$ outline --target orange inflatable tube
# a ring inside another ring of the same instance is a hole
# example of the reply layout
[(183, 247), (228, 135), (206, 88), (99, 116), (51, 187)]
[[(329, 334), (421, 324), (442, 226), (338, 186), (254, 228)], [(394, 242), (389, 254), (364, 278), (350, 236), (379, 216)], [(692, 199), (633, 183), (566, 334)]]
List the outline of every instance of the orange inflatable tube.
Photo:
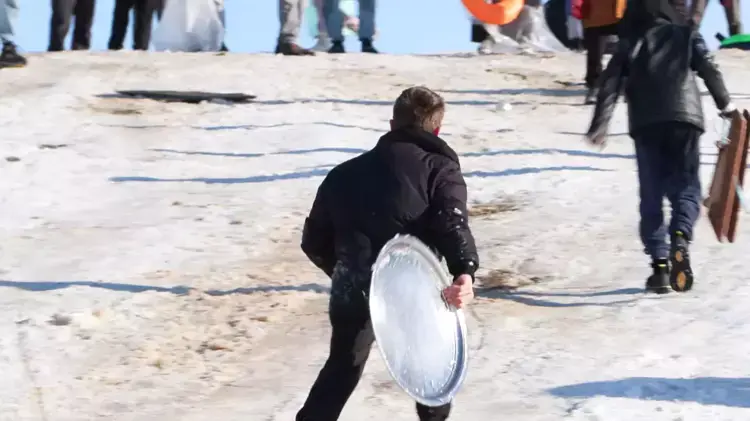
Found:
[(487, 3), (486, 0), (462, 0), (462, 3), (471, 14), (473, 16), (480, 21), (487, 24), (500, 25), (504, 25), (510, 23), (518, 17), (525, 3), (525, 0), (501, 0), (496, 3)]

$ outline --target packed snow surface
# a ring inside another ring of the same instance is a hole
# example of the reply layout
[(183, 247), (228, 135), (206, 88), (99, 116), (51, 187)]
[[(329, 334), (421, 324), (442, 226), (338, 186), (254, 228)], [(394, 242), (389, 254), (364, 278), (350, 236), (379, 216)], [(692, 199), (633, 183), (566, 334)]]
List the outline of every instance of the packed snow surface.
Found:
[[(70, 53), (31, 56), (28, 68), (0, 71), (0, 373), (0, 421), (291, 420), (327, 356), (329, 328), (326, 314), (329, 280), (305, 259), (299, 248), (300, 230), (321, 178), (333, 166), (372, 147), (388, 127), (392, 102), (405, 87), (424, 84), (440, 92), (449, 103), (442, 135), (459, 153), (466, 177), (481, 260), (480, 282), (519, 287), (511, 291), (482, 291), (467, 313), (471, 346), (469, 375), (454, 405), (454, 420), (717, 421), (750, 419), (749, 225), (742, 221), (736, 244), (719, 244), (704, 217), (698, 224), (693, 252), (697, 284), (691, 293), (653, 296), (640, 292), (650, 269), (638, 238), (638, 185), (624, 105), (618, 105), (606, 150), (594, 150), (582, 142), (592, 108), (582, 105), (584, 57), (575, 53), (557, 55), (433, 56), (349, 55), (304, 57), (238, 54)], [(342, 421), (416, 420), (413, 404), (392, 382), (375, 348), (364, 377), (342, 414)], [(193, 90), (252, 93), (259, 98), (249, 105), (207, 102), (196, 105), (117, 97), (119, 89)], [(717, 57), (737, 104), (750, 107), (747, 53), (723, 50)], [(710, 95), (703, 96), (708, 128), (702, 142), (704, 192), (712, 176), (718, 120)]]

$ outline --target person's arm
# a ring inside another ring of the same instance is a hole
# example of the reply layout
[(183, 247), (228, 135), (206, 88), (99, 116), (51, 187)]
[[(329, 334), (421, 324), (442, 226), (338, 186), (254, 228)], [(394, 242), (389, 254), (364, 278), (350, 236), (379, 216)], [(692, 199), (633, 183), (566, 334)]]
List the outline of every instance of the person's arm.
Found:
[(430, 206), (430, 229), (432, 241), (440, 254), (445, 258), (450, 273), (456, 278), (462, 275), (470, 275), (473, 281), (475, 273), (479, 266), (479, 261), (474, 238), (468, 224), (467, 197), (467, 188), (459, 166), (454, 161), (449, 161), (448, 165), (440, 171), (436, 178), (434, 191)]
[(711, 54), (702, 36), (697, 31), (693, 31), (692, 36), (692, 52), (691, 67), (704, 82), (718, 109), (724, 112), (728, 112), (732, 111), (734, 107), (731, 103), (731, 97), (725, 85), (722, 75)]
[(606, 134), (611, 120), (614, 109), (627, 77), (628, 69), (628, 64), (630, 57), (630, 45), (627, 39), (621, 39), (618, 43), (618, 49), (609, 62), (601, 77), (598, 95), (591, 123), (587, 135), (588, 138), (594, 140), (603, 138)]
[(326, 180), (325, 178), (318, 190), (308, 217), (305, 220), (302, 236), (301, 247), (303, 251), (310, 261), (330, 277), (333, 273), (333, 269), (335, 265), (334, 234), (334, 229), (332, 221), (326, 207), (325, 199), (326, 191)]

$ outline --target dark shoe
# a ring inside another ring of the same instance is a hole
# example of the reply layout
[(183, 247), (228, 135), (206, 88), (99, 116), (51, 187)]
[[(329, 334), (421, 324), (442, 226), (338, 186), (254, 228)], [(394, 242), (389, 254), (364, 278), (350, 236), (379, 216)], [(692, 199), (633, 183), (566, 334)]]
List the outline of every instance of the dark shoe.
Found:
[(13, 43), (5, 43), (0, 54), (0, 68), (12, 68), (25, 67), (27, 63), (27, 60), (17, 52), (16, 47)]
[(346, 52), (343, 43), (343, 41), (333, 41), (331, 47), (328, 51), (328, 53), (335, 54), (339, 54), (344, 53)]
[(229, 51), (226, 45), (224, 44), (226, 43), (222, 43), (220, 50), (220, 52), (229, 52)]
[(659, 294), (664, 294), (669, 292), (669, 286), (670, 282), (669, 273), (669, 267), (666, 259), (660, 259), (652, 262), (653, 274), (647, 279), (646, 286), (647, 292), (653, 292)]
[(369, 39), (362, 39), (361, 42), (362, 48), (361, 46), (361, 51), (364, 53), (372, 53), (377, 54), (378, 52), (374, 47), (371, 40)]
[(691, 290), (693, 283), (693, 275), (690, 262), (689, 249), (689, 240), (679, 231), (674, 234), (672, 240), (670, 256), (670, 261), (672, 268), (670, 275), (670, 285), (674, 291), (685, 292)]
[(282, 43), (277, 44), (276, 50), (276, 54), (281, 54), (289, 56), (312, 56), (316, 54), (313, 51), (305, 49), (294, 43), (280, 42)]
[(584, 101), (586, 105), (591, 105), (596, 104), (598, 93), (598, 88), (589, 88)]

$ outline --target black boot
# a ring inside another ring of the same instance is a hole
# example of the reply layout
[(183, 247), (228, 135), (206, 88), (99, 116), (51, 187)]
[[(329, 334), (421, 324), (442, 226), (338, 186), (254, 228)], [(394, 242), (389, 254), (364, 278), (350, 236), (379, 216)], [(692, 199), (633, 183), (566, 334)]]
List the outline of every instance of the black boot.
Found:
[(677, 231), (672, 237), (670, 257), (670, 261), (672, 268), (670, 275), (670, 284), (673, 290), (680, 292), (685, 292), (691, 290), (693, 283), (693, 275), (690, 262), (689, 247), (689, 240), (682, 232)]
[(345, 53), (345, 49), (343, 43), (343, 41), (338, 41), (334, 40), (331, 47), (328, 51), (328, 53), (334, 54), (338, 54)]
[(2, 53), (0, 53), (0, 68), (19, 67), (25, 67), (27, 63), (26, 59), (17, 52), (16, 47), (13, 43), (8, 42), (3, 44)]
[(378, 52), (374, 47), (371, 39), (361, 39), (361, 51), (364, 53), (370, 53), (377, 54)]
[(652, 262), (653, 274), (647, 279), (646, 286), (647, 292), (653, 292), (659, 294), (668, 293), (670, 281), (669, 274), (669, 267), (666, 259), (657, 259)]

